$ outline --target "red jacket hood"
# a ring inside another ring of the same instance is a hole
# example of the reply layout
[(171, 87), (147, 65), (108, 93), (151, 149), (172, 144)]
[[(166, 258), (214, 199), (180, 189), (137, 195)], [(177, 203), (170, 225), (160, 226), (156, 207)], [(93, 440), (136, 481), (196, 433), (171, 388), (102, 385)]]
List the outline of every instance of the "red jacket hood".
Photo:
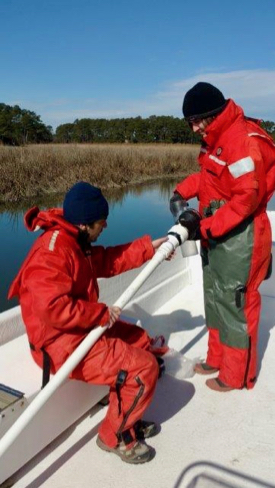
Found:
[(205, 131), (207, 135), (203, 138), (207, 145), (211, 147), (215, 143), (222, 133), (224, 133), (236, 120), (240, 118), (244, 118), (244, 113), (241, 107), (236, 104), (233, 100), (229, 99), (226, 107), (209, 125)]
[(24, 216), (24, 222), (26, 227), (29, 231), (46, 230), (56, 227), (63, 228), (67, 231), (76, 236), (78, 233), (78, 228), (66, 221), (63, 217), (63, 210), (59, 208), (54, 208), (43, 211), (40, 211), (38, 207), (33, 207), (28, 210)]
[[(43, 211), (40, 211), (38, 207), (33, 207), (28, 210), (24, 216), (24, 222), (26, 227), (29, 231), (33, 231), (44, 230), (44, 231), (51, 230), (63, 229), (73, 236), (76, 239), (79, 231), (77, 227), (73, 225), (66, 221), (63, 217), (63, 210), (58, 208), (54, 208)], [(30, 251), (22, 265), (16, 277), (12, 283), (9, 290), (8, 295), (9, 299), (19, 294), (19, 290), (20, 286), (22, 273), (26, 265), (39, 245), (39, 238)]]
[(251, 118), (244, 115), (243, 109), (239, 106), (231, 99), (229, 99), (226, 107), (208, 126), (205, 131), (206, 135), (203, 139), (210, 148), (214, 146), (217, 142), (220, 136), (226, 132), (234, 123), (241, 120), (246, 121), (247, 126), (252, 130), (250, 131), (255, 131), (260, 134), (261, 134), (273, 145), (274, 143), (272, 139), (260, 126), (261, 120)]

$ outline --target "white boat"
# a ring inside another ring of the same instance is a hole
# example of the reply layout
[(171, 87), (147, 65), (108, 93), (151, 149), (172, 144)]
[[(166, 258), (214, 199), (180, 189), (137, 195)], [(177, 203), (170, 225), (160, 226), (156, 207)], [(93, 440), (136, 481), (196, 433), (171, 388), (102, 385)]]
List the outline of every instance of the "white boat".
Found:
[[(115, 455), (101, 451), (96, 445), (97, 428), (108, 408), (98, 403), (108, 392), (107, 387), (92, 386), (79, 381), (67, 380), (57, 390), (0, 458), (0, 487), (31, 488), (81, 488), (93, 486), (100, 488), (113, 487), (152, 488), (275, 487), (275, 273), (261, 285), (262, 308), (259, 338), (259, 369), (258, 380), (253, 390), (236, 390), (223, 394), (207, 389), (204, 377), (197, 375), (182, 379), (166, 374), (159, 380), (154, 399), (144, 417), (161, 423), (161, 432), (147, 442), (156, 449), (156, 456), (151, 462), (136, 466), (124, 463)], [(164, 262), (157, 268), (124, 309), (123, 314), (134, 322), (138, 321), (154, 336), (163, 334), (171, 347), (190, 360), (205, 358), (207, 343), (202, 291), (200, 256), (183, 258), (178, 250), (175, 260)], [(0, 384), (0, 435), (0, 440), (40, 392), (42, 374), (31, 358), (19, 306), (0, 314)], [(112, 305), (141, 270), (134, 270), (108, 280), (100, 280), (101, 299)], [(275, 248), (275, 212), (269, 212), (273, 233), (273, 248)]]

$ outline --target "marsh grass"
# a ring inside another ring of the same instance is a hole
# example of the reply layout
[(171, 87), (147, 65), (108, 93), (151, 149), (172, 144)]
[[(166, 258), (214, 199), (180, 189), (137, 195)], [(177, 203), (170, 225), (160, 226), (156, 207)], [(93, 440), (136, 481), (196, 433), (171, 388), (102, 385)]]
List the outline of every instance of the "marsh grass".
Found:
[(162, 178), (185, 177), (198, 169), (197, 161), (198, 147), (193, 145), (145, 144), (45, 144), (20, 147), (12, 147), (0, 146), (0, 169), (1, 173), (0, 188), (0, 203), (24, 201), (30, 199), (57, 194), (64, 194), (71, 185), (80, 180), (87, 181), (103, 189), (117, 188)]

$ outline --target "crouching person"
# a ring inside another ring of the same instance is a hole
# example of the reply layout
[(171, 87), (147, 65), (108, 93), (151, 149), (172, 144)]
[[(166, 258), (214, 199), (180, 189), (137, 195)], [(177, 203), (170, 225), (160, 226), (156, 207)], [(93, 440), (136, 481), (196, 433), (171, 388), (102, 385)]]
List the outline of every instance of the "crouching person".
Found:
[[(27, 256), (9, 291), (9, 299), (18, 295), (33, 358), (38, 365), (43, 368), (45, 383), (47, 374), (56, 372), (86, 336), (92, 328), (98, 325), (111, 325), (71, 374), (71, 378), (82, 380), (89, 383), (109, 385), (110, 389), (108, 412), (99, 429), (97, 445), (104, 450), (117, 454), (124, 461), (131, 463), (143, 463), (153, 458), (154, 450), (143, 441), (158, 432), (156, 424), (142, 420), (143, 414), (151, 402), (159, 373), (159, 368), (152, 342), (146, 331), (134, 325), (119, 320), (121, 309), (98, 302), (99, 292), (97, 278), (102, 277), (107, 278), (140, 266), (154, 255), (155, 250), (165, 241), (166, 237), (152, 241), (148, 235), (129, 243), (112, 247), (92, 246), (102, 231), (107, 227), (108, 203), (99, 189), (85, 182), (78, 182), (66, 193), (62, 209), (51, 209), (41, 212), (36, 206), (25, 214), (25, 225), (30, 231), (43, 230)], [(165, 352), (165, 348), (157, 353)]]

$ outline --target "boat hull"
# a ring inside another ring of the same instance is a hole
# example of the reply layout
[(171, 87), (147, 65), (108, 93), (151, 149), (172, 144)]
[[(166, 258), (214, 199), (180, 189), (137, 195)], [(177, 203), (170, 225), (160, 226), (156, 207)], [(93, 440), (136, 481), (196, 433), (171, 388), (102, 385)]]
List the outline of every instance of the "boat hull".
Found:
[[(108, 388), (103, 386), (91, 385), (75, 380), (66, 380), (64, 384), (57, 390), (30, 422), (0, 459), (0, 484), (7, 479), (62, 433), (76, 422), (101, 400), (108, 392)], [(19, 306), (0, 315), (0, 344), (1, 349), (0, 364), (0, 370), (6, 372), (1, 377), (1, 382), (10, 387), (24, 392), (23, 398), (1, 412), (0, 435), (0, 440), (11, 426), (39, 393), (42, 379), (41, 369), (32, 360)], [(183, 288), (191, 283), (195, 272), (200, 273), (199, 257), (183, 258), (179, 252), (177, 257), (170, 263), (165, 262), (159, 267), (129, 303), (125, 309), (123, 318), (136, 323), (153, 314), (168, 300)], [(100, 280), (100, 286), (101, 292), (100, 299), (110, 304), (114, 303), (117, 299), (131, 283), (141, 270), (134, 270), (108, 280)]]

